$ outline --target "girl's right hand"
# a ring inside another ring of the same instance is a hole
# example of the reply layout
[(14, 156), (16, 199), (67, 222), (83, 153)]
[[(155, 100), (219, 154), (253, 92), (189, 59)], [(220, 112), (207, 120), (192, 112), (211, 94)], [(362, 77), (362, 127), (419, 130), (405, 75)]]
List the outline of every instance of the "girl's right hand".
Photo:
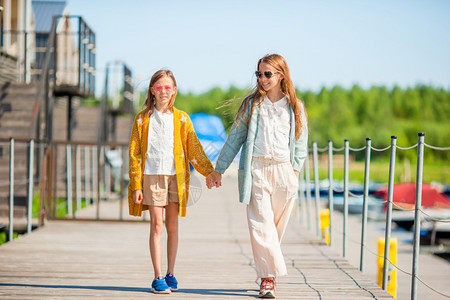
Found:
[(142, 190), (134, 190), (132, 194), (132, 198), (135, 204), (141, 204), (143, 201), (143, 194)]
[(222, 174), (219, 173), (215, 171), (212, 171), (206, 178), (206, 182), (208, 189), (210, 189), (215, 186), (217, 188), (221, 186), (221, 184)]

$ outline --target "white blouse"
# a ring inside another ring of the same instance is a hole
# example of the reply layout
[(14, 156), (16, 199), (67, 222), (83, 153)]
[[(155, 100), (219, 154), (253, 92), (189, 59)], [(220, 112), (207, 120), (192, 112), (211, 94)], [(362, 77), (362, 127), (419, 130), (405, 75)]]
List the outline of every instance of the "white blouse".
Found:
[(144, 175), (176, 175), (174, 159), (174, 118), (173, 113), (169, 111), (162, 113), (155, 109), (150, 118), (148, 133), (148, 142), (146, 160), (144, 170)]
[(290, 160), (289, 140), (290, 136), (290, 118), (287, 98), (285, 97), (274, 103), (271, 102), (266, 95), (261, 105), (257, 131), (254, 146), (253, 157), (262, 157), (280, 162), (289, 162)]

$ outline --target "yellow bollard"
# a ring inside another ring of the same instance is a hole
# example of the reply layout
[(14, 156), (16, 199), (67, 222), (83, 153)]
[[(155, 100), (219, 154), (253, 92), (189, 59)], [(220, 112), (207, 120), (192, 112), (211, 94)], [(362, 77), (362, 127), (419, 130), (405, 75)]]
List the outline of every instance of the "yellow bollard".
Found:
[[(377, 283), (381, 288), (383, 284), (383, 274), (384, 256), (383, 258), (384, 253), (385, 243), (384, 238), (380, 238), (378, 241), (378, 255), (381, 255), (377, 258), (378, 266), (378, 274), (377, 279), (378, 277)], [(395, 299), (397, 294), (397, 269), (392, 265), (388, 262), (389, 263), (388, 272), (388, 281), (387, 292), (391, 294)], [(389, 259), (393, 264), (397, 265), (397, 239), (393, 238), (390, 241), (389, 255)]]
[(329, 209), (322, 209), (320, 212), (320, 228), (321, 226), (322, 239), (324, 239), (329, 246), (330, 243), (330, 234), (329, 230), (330, 222), (330, 214)]

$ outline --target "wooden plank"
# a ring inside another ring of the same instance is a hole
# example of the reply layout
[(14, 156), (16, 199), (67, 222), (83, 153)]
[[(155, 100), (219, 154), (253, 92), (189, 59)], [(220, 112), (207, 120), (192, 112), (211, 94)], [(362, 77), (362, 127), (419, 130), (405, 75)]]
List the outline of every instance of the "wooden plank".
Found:
[[(0, 247), (0, 299), (45, 299), (50, 298), (85, 299), (114, 299), (160, 297), (149, 293), (153, 274), (148, 247), (149, 223), (143, 222), (48, 221), (43, 228)], [(180, 218), (180, 239), (175, 273), (180, 284), (180, 291), (171, 295), (169, 299), (205, 299), (254, 298), (258, 295), (259, 283), (255, 273), (246, 220), (246, 207), (237, 201), (236, 177), (224, 178), (224, 185), (220, 191), (203, 188), (199, 201), (187, 209), (187, 218)], [(298, 220), (293, 217), (284, 238), (283, 247), (289, 275), (277, 279), (277, 298), (285, 299), (391, 299), (390, 295), (383, 291), (371, 280), (322, 242), (298, 225)], [(167, 263), (164, 258), (166, 233), (162, 237), (163, 271)], [(117, 211), (104, 211), (103, 216), (115, 215)], [(113, 205), (105, 205), (100, 207), (112, 209)]]

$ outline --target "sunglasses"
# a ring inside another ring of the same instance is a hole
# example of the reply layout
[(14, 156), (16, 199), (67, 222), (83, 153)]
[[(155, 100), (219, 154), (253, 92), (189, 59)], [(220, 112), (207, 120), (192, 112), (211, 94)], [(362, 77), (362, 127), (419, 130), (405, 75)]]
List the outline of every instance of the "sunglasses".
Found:
[(272, 73), (271, 71), (259, 72), (261, 71), (256, 71), (255, 74), (257, 78), (261, 78), (263, 75), (268, 79), (269, 79), (276, 74), (278, 74), (278, 72)]
[(164, 86), (160, 85), (156, 85), (152, 87), (154, 91), (158, 93), (162, 92), (163, 88), (166, 92), (167, 93), (172, 93), (170, 92), (174, 91), (174, 87), (170, 85), (166, 85)]

